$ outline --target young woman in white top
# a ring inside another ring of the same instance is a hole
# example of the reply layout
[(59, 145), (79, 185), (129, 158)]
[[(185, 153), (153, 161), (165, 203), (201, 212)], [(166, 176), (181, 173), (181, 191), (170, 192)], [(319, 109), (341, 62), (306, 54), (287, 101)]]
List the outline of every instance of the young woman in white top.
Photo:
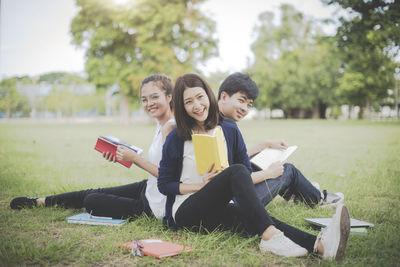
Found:
[[(156, 132), (149, 150), (149, 160), (143, 158), (131, 150), (122, 146), (118, 146), (116, 156), (119, 160), (130, 161), (150, 173), (149, 179), (134, 183), (115, 187), (92, 189), (64, 193), (43, 198), (20, 197), (14, 198), (10, 203), (11, 209), (18, 209), (36, 206), (44, 206), (48, 207), (56, 205), (68, 208), (86, 208), (87, 212), (97, 216), (103, 216), (117, 218), (133, 218), (144, 213), (161, 219), (164, 215), (166, 197), (159, 192), (157, 187), (158, 167), (162, 152), (162, 146), (167, 135), (175, 126), (175, 122), (172, 110), (172, 93), (173, 87), (172, 82), (167, 76), (155, 74), (148, 77), (143, 80), (140, 86), (140, 90), (142, 107), (149, 116), (157, 120), (157, 125)], [(107, 153), (103, 155), (108, 161), (115, 161), (115, 158)]]
[[(164, 223), (172, 227), (183, 227), (194, 230), (205, 229), (212, 231), (218, 228), (228, 229), (236, 231), (245, 231), (249, 235), (261, 235), (260, 250), (283, 256), (303, 256), (310, 252), (318, 252), (328, 259), (334, 258), (339, 260), (343, 258), (350, 229), (350, 223), (349, 214), (346, 207), (342, 205), (338, 206), (331, 224), (317, 236), (302, 231), (284, 223), (269, 215), (258, 198), (251, 177), (251, 169), (245, 145), (237, 125), (219, 120), (218, 105), (212, 90), (202, 78), (195, 74), (185, 74), (177, 79), (173, 95), (174, 109), (177, 127), (168, 136), (164, 145), (162, 158), (159, 170), (158, 187), (161, 193), (167, 195), (166, 212)], [(195, 133), (212, 135), (217, 127), (221, 127), (223, 132), (230, 166), (223, 170), (212, 170), (212, 165), (202, 176), (197, 173), (196, 163), (191, 135)], [(235, 199), (235, 203), (231, 203), (231, 199)]]

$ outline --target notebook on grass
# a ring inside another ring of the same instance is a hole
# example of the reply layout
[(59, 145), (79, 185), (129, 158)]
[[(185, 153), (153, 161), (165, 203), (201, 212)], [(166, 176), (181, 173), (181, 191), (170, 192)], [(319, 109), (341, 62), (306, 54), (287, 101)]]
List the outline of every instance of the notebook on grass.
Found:
[(104, 217), (94, 216), (88, 213), (81, 213), (76, 215), (68, 217), (66, 219), (68, 223), (77, 224), (98, 225), (99, 225), (120, 226), (125, 224), (127, 220), (119, 219), (115, 219), (108, 217)]
[[(332, 219), (333, 218), (306, 218), (305, 221), (306, 221), (313, 225), (321, 227), (325, 227), (328, 226)], [(371, 227), (375, 226), (371, 223), (355, 219), (351, 218), (350, 221), (352, 229), (354, 227)]]
[[(371, 227), (375, 226), (371, 223), (351, 218), (350, 221), (351, 226), (350, 233), (352, 235), (367, 235), (369, 226), (370, 227)], [(331, 222), (332, 218), (308, 218), (304, 220), (315, 226), (318, 227), (326, 227)]]
[[(146, 255), (152, 256), (159, 259), (166, 257), (174, 256), (183, 253), (191, 252), (192, 248), (190, 247), (173, 243), (156, 239), (142, 239), (144, 240), (139, 240), (143, 254)], [(121, 248), (132, 250), (133, 243), (134, 241), (128, 242), (120, 244)]]

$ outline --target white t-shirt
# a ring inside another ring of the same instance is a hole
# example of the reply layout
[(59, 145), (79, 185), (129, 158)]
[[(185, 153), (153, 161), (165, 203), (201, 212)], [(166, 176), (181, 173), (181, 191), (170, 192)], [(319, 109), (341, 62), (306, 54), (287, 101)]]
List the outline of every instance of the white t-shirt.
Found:
[[(194, 148), (192, 140), (184, 142), (184, 147), (182, 167), (182, 171), (181, 175), (180, 182), (184, 184), (195, 184), (203, 182), (202, 175), (198, 174), (196, 162), (195, 157)], [(175, 214), (179, 207), (187, 198), (194, 193), (190, 193), (188, 194), (180, 195), (176, 195), (175, 201), (172, 208), (172, 215), (175, 221)], [(226, 149), (227, 149), (225, 137), (223, 134), (223, 139)], [(213, 132), (215, 132), (215, 128)]]
[[(151, 209), (156, 218), (162, 218), (165, 214), (165, 210), (166, 196), (160, 193), (157, 186), (157, 178), (152, 175), (150, 175), (148, 179), (145, 195), (149, 203)], [(163, 147), (161, 130), (162, 126), (157, 122), (157, 126), (153, 140), (149, 149), (148, 156), (148, 160), (152, 163), (158, 166), (162, 157), (162, 147)], [(171, 119), (167, 122), (175, 122), (175, 119)]]

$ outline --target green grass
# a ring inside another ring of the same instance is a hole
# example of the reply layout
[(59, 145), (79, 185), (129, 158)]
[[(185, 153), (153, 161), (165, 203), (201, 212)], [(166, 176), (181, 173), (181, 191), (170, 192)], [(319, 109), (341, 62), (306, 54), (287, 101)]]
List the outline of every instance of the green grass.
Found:
[[(155, 128), (154, 123), (137, 122), (129, 126), (114, 124), (65, 124), (26, 123), (0, 124), (0, 266), (31, 265), (77, 265), (81, 266), (106, 265), (136, 265), (205, 266), (317, 265), (396, 266), (400, 265), (400, 124), (395, 122), (378, 123), (359, 121), (348, 122), (304, 120), (288, 121), (273, 120), (269, 121), (246, 121), (238, 124), (249, 147), (266, 138), (282, 138), (290, 144), (297, 144), (299, 148), (290, 159), (310, 180), (319, 182), (322, 188), (343, 192), (352, 217), (374, 223), (367, 236), (350, 236), (345, 258), (342, 263), (324, 261), (314, 255), (293, 260), (259, 252), (259, 237), (246, 238), (231, 232), (216, 231), (207, 235), (185, 231), (174, 232), (163, 228), (161, 222), (153, 218), (142, 217), (120, 228), (96, 226), (67, 225), (65, 218), (82, 211), (57, 208), (39, 208), (17, 211), (9, 209), (9, 201), (16, 196), (43, 196), (75, 190), (119, 185), (141, 180), (148, 176), (145, 172), (136, 167), (128, 169), (120, 165), (107, 162), (93, 148), (97, 136), (112, 134), (143, 148), (149, 147)], [(129, 253), (119, 248), (119, 244), (137, 238), (156, 238), (192, 246), (194, 251), (185, 255), (159, 260), (150, 257), (132, 258)], [(334, 211), (329, 209), (311, 209), (278, 199), (266, 207), (273, 216), (311, 233), (318, 234), (302, 220), (308, 217), (330, 217)]]

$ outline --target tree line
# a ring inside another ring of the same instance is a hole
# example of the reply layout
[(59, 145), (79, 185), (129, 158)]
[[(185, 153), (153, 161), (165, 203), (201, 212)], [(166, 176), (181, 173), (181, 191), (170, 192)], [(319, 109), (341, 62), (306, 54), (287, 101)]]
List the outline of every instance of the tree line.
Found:
[[(257, 109), (272, 108), (281, 108), (287, 117), (300, 118), (324, 118), (328, 107), (334, 112), (343, 104), (360, 107), (360, 117), (364, 116), (366, 111), (384, 104), (395, 104), (388, 94), (388, 89), (396, 89), (396, 78), (399, 74), (400, 68), (398, 60), (400, 40), (400, 1), (365, 0), (321, 0), (327, 5), (333, 5), (342, 11), (335, 36), (330, 36), (323, 32), (323, 25), (330, 20), (321, 21), (306, 16), (290, 5), (281, 5), (278, 23), (275, 18), (276, 14), (269, 12), (262, 12), (259, 16), (253, 31), (255, 38), (250, 48), (255, 58), (241, 71), (249, 73), (259, 86), (261, 94), (256, 102)], [(131, 1), (122, 6), (107, 0), (76, 0), (79, 11), (70, 24), (74, 44), (86, 51), (85, 69), (90, 83), (94, 84), (100, 92), (117, 84), (121, 98), (121, 112), (127, 115), (129, 111), (129, 104), (138, 98), (139, 82), (146, 76), (152, 73), (163, 73), (175, 78), (186, 72), (202, 72), (197, 66), (206, 64), (207, 60), (218, 55), (218, 39), (216, 35), (216, 22), (200, 8), (204, 0), (141, 0)], [(210, 73), (208, 78), (216, 90), (225, 73)], [(4, 96), (8, 81), (2, 80), (0, 87), (0, 112), (4, 107)]]
[(31, 77), (27, 76), (6, 78), (0, 82), (0, 117), (5, 117), (9, 118), (16, 117), (44, 117), (37, 114), (46, 113), (58, 118), (75, 116), (79, 112), (85, 111), (97, 114), (104, 114), (104, 95), (101, 91), (99, 92), (92, 90), (94, 86), (90, 85), (87, 80), (79, 75), (63, 72), (55, 72), (41, 75), (38, 77)]
[(339, 18), (340, 23), (335, 36), (326, 36), (321, 29), (321, 25), (303, 15), (290, 5), (282, 5), (280, 9), (281, 17), (279, 24), (274, 24), (274, 14), (270, 12), (264, 12), (259, 17), (259, 23), (255, 26), (256, 39), (251, 48), (255, 56), (254, 62), (248, 69), (260, 86), (261, 92), (257, 107), (261, 108), (267, 107), (284, 109), (286, 117), (315, 117), (324, 118), (327, 107), (337, 107), (344, 104), (361, 107), (359, 115), (363, 117), (365, 109), (377, 108), (382, 104), (387, 104), (388, 94), (388, 89), (395, 89), (396, 83), (395, 74), (400, 75), (399, 62), (395, 62), (399, 54), (400, 34), (400, 1), (324, 0), (326, 4), (341, 6), (346, 12), (345, 16)]

